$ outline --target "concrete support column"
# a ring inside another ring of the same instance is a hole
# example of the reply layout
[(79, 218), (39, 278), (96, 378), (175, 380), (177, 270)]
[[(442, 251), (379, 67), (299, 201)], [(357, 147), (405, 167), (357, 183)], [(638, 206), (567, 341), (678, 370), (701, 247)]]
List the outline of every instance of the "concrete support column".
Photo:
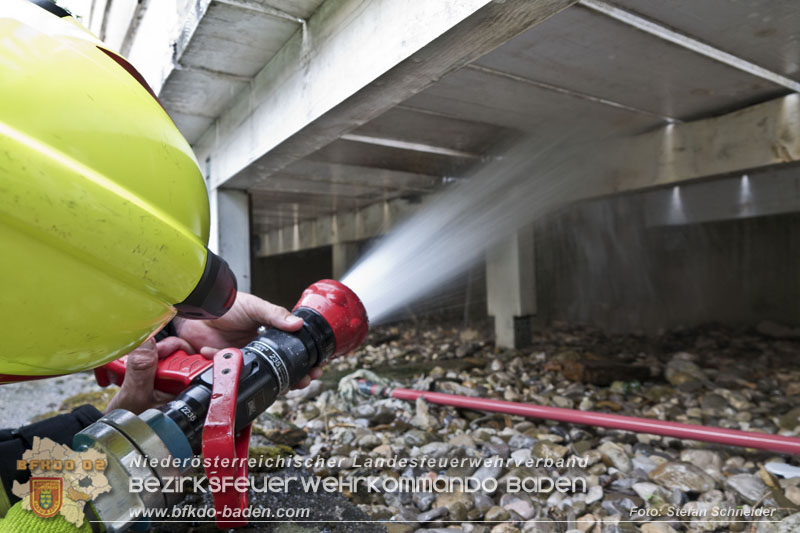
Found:
[(351, 266), (355, 263), (359, 256), (359, 244), (356, 242), (342, 242), (332, 244), (332, 275), (333, 279), (340, 280), (347, 272)]
[(530, 344), (531, 317), (536, 311), (536, 302), (534, 256), (534, 239), (533, 226), (529, 225), (518, 231), (513, 235), (490, 249), (487, 254), (486, 265), (488, 313), (495, 318), (496, 346), (515, 348)]
[(242, 190), (234, 189), (223, 189), (215, 188), (210, 191), (211, 215), (211, 227), (209, 243), (209, 248), (226, 260), (236, 276), (239, 291), (250, 292), (251, 288), (250, 235), (249, 202), (248, 193)]

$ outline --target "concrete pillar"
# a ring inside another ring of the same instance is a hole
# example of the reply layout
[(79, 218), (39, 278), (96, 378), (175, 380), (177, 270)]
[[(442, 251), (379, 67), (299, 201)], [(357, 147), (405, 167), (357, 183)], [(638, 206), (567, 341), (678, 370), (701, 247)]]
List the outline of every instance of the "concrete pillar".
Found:
[(251, 237), (250, 233), (249, 200), (247, 191), (235, 189), (223, 189), (215, 188), (210, 191), (211, 217), (211, 227), (209, 243), (209, 248), (226, 260), (236, 276), (238, 285), (238, 290), (246, 292), (251, 291), (250, 248)]
[(488, 250), (486, 261), (487, 295), (488, 313), (494, 317), (496, 341), (497, 346), (516, 348), (530, 344), (531, 317), (536, 313), (536, 302), (534, 256), (534, 241), (533, 226), (529, 225)]
[(359, 256), (359, 243), (355, 242), (342, 242), (332, 244), (332, 275), (333, 279), (340, 280), (347, 272), (351, 266), (355, 263)]

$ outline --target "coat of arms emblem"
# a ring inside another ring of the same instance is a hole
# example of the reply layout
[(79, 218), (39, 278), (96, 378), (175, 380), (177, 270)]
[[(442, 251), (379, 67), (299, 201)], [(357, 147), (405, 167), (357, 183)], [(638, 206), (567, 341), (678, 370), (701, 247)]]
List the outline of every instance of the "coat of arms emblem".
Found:
[(30, 506), (32, 511), (39, 516), (46, 518), (54, 516), (59, 512), (62, 502), (63, 482), (62, 478), (46, 477), (32, 477), (30, 480)]

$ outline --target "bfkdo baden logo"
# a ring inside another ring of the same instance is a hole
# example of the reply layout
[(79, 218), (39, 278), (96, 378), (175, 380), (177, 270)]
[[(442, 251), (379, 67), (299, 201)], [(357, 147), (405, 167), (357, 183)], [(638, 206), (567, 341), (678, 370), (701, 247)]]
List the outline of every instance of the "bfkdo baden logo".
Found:
[(50, 477), (32, 477), (30, 480), (30, 506), (32, 511), (39, 516), (46, 518), (54, 516), (58, 513), (62, 506), (63, 488), (63, 479)]
[(107, 460), (105, 454), (94, 449), (75, 451), (50, 439), (34, 437), (31, 449), (25, 452), (17, 464), (17, 469), (30, 471), (30, 480), (25, 483), (13, 482), (12, 493), (21, 499), (21, 505), (23, 509), (30, 511), (43, 518), (51, 518), (60, 514), (68, 522), (80, 528), (84, 521), (84, 508), (86, 503), (95, 499), (101, 494), (111, 491), (111, 487), (105, 475)]

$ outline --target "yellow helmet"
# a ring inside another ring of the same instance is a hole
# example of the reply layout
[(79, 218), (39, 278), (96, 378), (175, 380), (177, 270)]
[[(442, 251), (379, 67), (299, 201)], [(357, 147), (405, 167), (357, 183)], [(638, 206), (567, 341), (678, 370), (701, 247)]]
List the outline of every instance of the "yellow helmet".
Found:
[(208, 251), (209, 213), (207, 190), (191, 149), (142, 77), (126, 60), (109, 50), (70, 17), (24, 0), (1, 0), (0, 5), (0, 271), (0, 325), (0, 382), (62, 374), (93, 368), (129, 352), (178, 313), (198, 317), (220, 316), (233, 302), (236, 281), (225, 263)]

